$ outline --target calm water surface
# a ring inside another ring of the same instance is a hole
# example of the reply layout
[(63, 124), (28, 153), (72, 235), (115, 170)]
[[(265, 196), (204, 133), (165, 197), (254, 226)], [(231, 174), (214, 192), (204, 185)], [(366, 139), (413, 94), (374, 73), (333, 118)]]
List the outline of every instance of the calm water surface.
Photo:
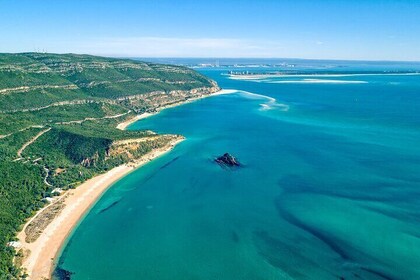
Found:
[[(289, 77), (239, 81), (227, 79), (224, 69), (200, 70), (220, 83), (223, 88), (238, 89), (237, 93), (204, 99), (193, 103), (163, 111), (158, 115), (134, 124), (129, 129), (150, 129), (162, 133), (182, 134), (188, 138), (169, 154), (130, 174), (110, 188), (74, 232), (60, 258), (58, 267), (73, 272), (71, 279), (145, 279), (149, 280), (210, 279), (420, 279), (420, 75), (406, 75)], [(226, 152), (235, 155), (245, 166), (232, 170), (224, 169), (212, 162), (213, 158)]]

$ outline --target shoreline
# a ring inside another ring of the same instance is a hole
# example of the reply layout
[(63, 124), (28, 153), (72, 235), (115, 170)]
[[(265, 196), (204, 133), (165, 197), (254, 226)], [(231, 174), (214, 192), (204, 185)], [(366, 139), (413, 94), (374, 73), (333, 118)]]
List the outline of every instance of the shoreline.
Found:
[(340, 74), (321, 74), (323, 73), (317, 74), (286, 74), (288, 73), (280, 74), (282, 73), (274, 74), (246, 74), (236, 75), (228, 74), (228, 79), (237, 80), (257, 80), (271, 78), (289, 78), (298, 77), (300, 78), (305, 77), (309, 78), (318, 77), (352, 77), (375, 76), (415, 76), (420, 75), (420, 73), (414, 72), (412, 73), (360, 73), (348, 74), (344, 73)]
[(216, 92), (191, 98), (186, 100), (163, 106), (156, 109), (156, 112), (151, 113), (147, 112), (137, 115), (132, 118), (125, 121), (117, 125), (118, 130), (119, 129), (124, 130), (129, 126), (135, 122), (139, 120), (147, 118), (153, 116), (157, 114), (161, 111), (170, 108), (183, 105), (186, 104), (202, 99), (215, 96), (229, 94), (236, 92), (238, 90), (228, 89), (223, 89)]
[[(26, 279), (38, 280), (51, 279), (52, 274), (56, 265), (57, 258), (70, 235), (77, 225), (111, 185), (131, 172), (137, 169), (156, 158), (160, 157), (170, 151), (179, 143), (186, 139), (181, 136), (179, 136), (163, 147), (152, 151), (144, 155), (133, 163), (127, 163), (114, 168), (102, 174), (96, 176), (86, 181), (75, 188), (66, 191), (60, 194), (56, 200), (41, 209), (25, 223), (22, 229), (17, 235), (20, 244), (16, 249), (23, 250), (24, 256), (20, 266), (29, 277)], [(26, 236), (25, 229), (34, 219), (46, 209), (58, 202), (65, 204), (61, 210), (41, 232), (38, 238), (33, 242), (29, 243), (25, 241)], [(179, 102), (157, 108), (155, 112), (151, 113), (147, 112), (134, 117), (117, 125), (118, 129), (125, 130), (128, 126), (137, 121), (157, 114), (161, 111), (168, 108), (174, 107), (193, 102), (200, 99), (214, 96), (234, 93), (237, 90), (219, 90), (217, 92), (192, 98)]]
[[(17, 236), (21, 245), (17, 249), (23, 249), (25, 257), (23, 259), (21, 267), (29, 275), (27, 279), (37, 280), (44, 279), (51, 279), (52, 274), (56, 264), (57, 258), (68, 237), (83, 218), (86, 213), (91, 209), (110, 186), (123, 177), (151, 161), (171, 151), (174, 147), (186, 138), (179, 136), (163, 147), (153, 150), (138, 159), (133, 163), (127, 163), (114, 168), (102, 174), (96, 176), (84, 182), (74, 189), (70, 189), (64, 192), (54, 201), (41, 209), (31, 218), (27, 221), (22, 229)], [(25, 241), (26, 236), (25, 229), (34, 218), (42, 212), (59, 201), (64, 203), (64, 207), (61, 210), (43, 230), (37, 239), (33, 242), (29, 243)]]

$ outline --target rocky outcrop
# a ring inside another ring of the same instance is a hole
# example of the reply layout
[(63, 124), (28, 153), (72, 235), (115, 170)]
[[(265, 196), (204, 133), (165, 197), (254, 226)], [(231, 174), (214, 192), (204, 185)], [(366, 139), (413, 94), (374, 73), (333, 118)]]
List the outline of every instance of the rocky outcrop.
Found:
[(235, 157), (228, 153), (225, 153), (225, 154), (221, 156), (216, 158), (215, 161), (217, 163), (220, 165), (224, 166), (233, 167), (237, 167), (241, 166), (241, 165), (237, 159)]

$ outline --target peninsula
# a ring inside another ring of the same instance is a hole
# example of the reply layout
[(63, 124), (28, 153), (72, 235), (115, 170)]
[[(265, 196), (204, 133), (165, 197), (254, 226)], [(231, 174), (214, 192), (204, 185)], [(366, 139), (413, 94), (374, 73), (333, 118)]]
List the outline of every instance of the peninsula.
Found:
[(2, 194), (0, 198), (0, 275), (7, 279), (27, 276), (31, 279), (44, 279), (50, 277), (54, 258), (68, 235), (77, 222), (111, 184), (132, 170), (168, 151), (184, 138), (178, 135), (159, 135), (150, 131), (125, 131), (128, 124), (166, 108), (208, 96), (227, 92), (221, 91), (215, 82), (192, 70), (184, 67), (149, 63), (139, 61), (69, 54), (22, 53), (18, 54), (0, 54), (0, 190)]

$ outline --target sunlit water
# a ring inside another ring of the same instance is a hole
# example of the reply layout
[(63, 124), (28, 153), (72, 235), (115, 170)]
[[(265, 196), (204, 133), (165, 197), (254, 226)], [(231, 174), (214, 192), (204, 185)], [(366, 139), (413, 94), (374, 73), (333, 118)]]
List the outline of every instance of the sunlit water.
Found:
[[(187, 139), (171, 152), (125, 177), (109, 189), (74, 232), (60, 259), (59, 267), (72, 272), (71, 279), (145, 279), (149, 280), (206, 279), (350, 279), (420, 279), (420, 75), (336, 76), (264, 78), (259, 80), (232, 80), (223, 75), (226, 70), (200, 70), (217, 80), (222, 87), (240, 90), (233, 94), (208, 98), (182, 106), (165, 110), (155, 116), (132, 125), (129, 129), (151, 129), (157, 132), (183, 134)], [(229, 152), (238, 158), (244, 167), (230, 170), (222, 168), (213, 162), (214, 157)]]

